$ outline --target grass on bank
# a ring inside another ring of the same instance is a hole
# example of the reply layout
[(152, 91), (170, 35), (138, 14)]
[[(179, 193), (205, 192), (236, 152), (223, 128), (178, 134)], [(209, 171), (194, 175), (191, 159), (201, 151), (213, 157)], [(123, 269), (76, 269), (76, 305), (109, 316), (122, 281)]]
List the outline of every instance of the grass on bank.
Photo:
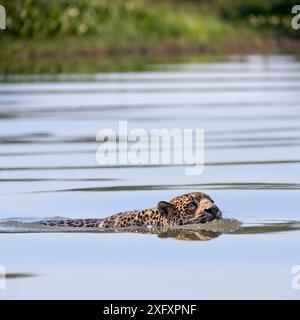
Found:
[[(148, 61), (155, 57), (167, 59), (173, 56), (190, 54), (215, 54), (263, 52), (277, 50), (277, 45), (271, 40), (266, 41), (266, 37), (273, 39), (272, 31), (266, 30), (262, 32), (246, 23), (248, 15), (243, 21), (243, 14), (248, 13), (240, 4), (246, 3), (250, 8), (255, 5), (262, 9), (255, 12), (260, 15), (269, 11), (256, 0), (241, 1), (237, 0), (228, 0), (230, 5), (224, 6), (224, 2), (220, 1), (138, 0), (62, 0), (58, 1), (40, 0), (2, 0), (7, 12), (7, 29), (0, 33), (1, 50), (0, 55), (0, 74), (19, 73), (32, 73), (87, 72), (125, 68), (138, 69), (142, 67), (143, 61)], [(278, 2), (283, 0), (271, 0)]]

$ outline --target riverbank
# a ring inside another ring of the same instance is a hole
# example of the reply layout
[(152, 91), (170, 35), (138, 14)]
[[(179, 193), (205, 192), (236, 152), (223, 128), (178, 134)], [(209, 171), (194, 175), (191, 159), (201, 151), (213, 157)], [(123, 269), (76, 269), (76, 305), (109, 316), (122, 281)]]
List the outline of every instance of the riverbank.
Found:
[(258, 1), (229, 1), (225, 4), (220, 1), (187, 1), (163, 0), (159, 1), (135, 0), (126, 1), (116, 0), (106, 0), (100, 1), (84, 0), (78, 3), (67, 0), (57, 2), (27, 1), (21, 7), (17, 0), (5, 0), (4, 5), (7, 10), (7, 28), (0, 33), (1, 48), (0, 55), (0, 75), (10, 74), (76, 72), (122, 71), (144, 69), (149, 62), (165, 62), (187, 56), (206, 61), (212, 57), (236, 54), (256, 54), (300, 53), (299, 34), (291, 28), (291, 3), (280, 0), (273, 0), (264, 5)]
[(84, 73), (114, 71), (147, 70), (149, 64), (158, 63), (187, 61), (194, 62), (206, 62), (220, 60), (223, 56), (235, 54), (263, 54), (300, 53), (300, 42), (291, 38), (265, 37), (253, 34), (246, 37), (229, 37), (218, 42), (196, 42), (184, 39), (171, 39), (143, 44), (134, 43), (121, 46), (117, 43), (110, 46), (105, 45), (99, 38), (93, 36), (84, 38), (70, 37), (47, 39), (14, 39), (9, 37), (2, 39), (3, 46), (0, 55), (0, 74), (4, 75), (11, 74), (44, 73)]

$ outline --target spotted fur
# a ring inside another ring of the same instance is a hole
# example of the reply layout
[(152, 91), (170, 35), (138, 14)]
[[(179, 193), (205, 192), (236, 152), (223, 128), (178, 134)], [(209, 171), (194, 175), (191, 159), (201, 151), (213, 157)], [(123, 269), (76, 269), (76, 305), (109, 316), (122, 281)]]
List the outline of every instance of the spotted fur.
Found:
[(158, 203), (157, 207), (149, 209), (123, 212), (101, 219), (75, 219), (53, 220), (40, 221), (41, 224), (52, 227), (74, 227), (95, 228), (118, 229), (134, 227), (141, 227), (163, 229), (178, 225), (204, 223), (212, 220), (221, 218), (222, 214), (218, 207), (214, 205), (214, 201), (207, 195), (201, 192), (194, 192), (175, 197), (169, 202), (162, 201)]

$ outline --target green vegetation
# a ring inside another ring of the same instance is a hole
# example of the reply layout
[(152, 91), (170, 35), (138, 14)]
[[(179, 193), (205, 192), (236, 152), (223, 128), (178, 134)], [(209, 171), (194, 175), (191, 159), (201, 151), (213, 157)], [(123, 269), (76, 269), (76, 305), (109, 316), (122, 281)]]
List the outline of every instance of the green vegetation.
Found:
[(216, 0), (219, 15), (224, 19), (229, 21), (242, 22), (253, 28), (261, 30), (271, 30), (278, 33), (280, 35), (286, 35), (298, 38), (300, 37), (299, 30), (294, 30), (291, 26), (291, 22), (292, 16), (291, 11), (293, 6), (299, 4), (299, 2), (294, 0), (270, 0), (266, 1), (258, 0), (249, 0), (245, 1), (235, 0), (226, 0), (228, 1)]
[(229, 24), (222, 21), (216, 16), (207, 16), (203, 7), (193, 3), (185, 2), (132, 0), (128, 1), (120, 0), (84, 0), (80, 1), (64, 0), (59, 1), (39, 0), (27, 0), (23, 1), (7, 0), (3, 2), (7, 10), (7, 30), (11, 35), (23, 38), (39, 37), (68, 36), (97, 35), (108, 44), (121, 41), (119, 45), (126, 45), (130, 41), (136, 41), (140, 43), (153, 40), (180, 37), (199, 40), (216, 39), (232, 32), (234, 28)]
[[(284, 0), (271, 0), (267, 1), (251, 0), (216, 0), (212, 1), (180, 0), (64, 0), (57, 1), (41, 0), (1, 0), (7, 11), (7, 29), (0, 33), (1, 49), (0, 56), (0, 73), (55, 72), (72, 71), (81, 72), (107, 70), (120, 67), (119, 56), (132, 56), (137, 63), (137, 69), (141, 68), (142, 59), (135, 57), (157, 57), (164, 58), (185, 54), (217, 54), (283, 51), (295, 52), (300, 48), (295, 38), (300, 36), (299, 30), (294, 31), (290, 26), (291, 10), (296, 1)], [(85, 65), (96, 66), (93, 70)]]

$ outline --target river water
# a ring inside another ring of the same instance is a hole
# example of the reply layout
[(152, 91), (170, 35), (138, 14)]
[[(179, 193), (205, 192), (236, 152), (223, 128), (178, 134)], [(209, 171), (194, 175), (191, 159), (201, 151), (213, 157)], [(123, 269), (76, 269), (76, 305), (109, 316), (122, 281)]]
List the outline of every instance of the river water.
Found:
[[(0, 299), (54, 299), (129, 299), (133, 298), (174, 299), (288, 298), (300, 299), (300, 290), (294, 287), (292, 267), (300, 264), (300, 200), (300, 63), (292, 56), (248, 56), (244, 57), (229, 57), (225, 62), (153, 65), (150, 71), (80, 75), (75, 74), (28, 76), (10, 76), (0, 85), (0, 263), (6, 270), (6, 289), (0, 289)], [(242, 223), (241, 227), (205, 231), (194, 228), (162, 234), (83, 232), (54, 232), (29, 227), (32, 221), (53, 216), (76, 218), (103, 217), (121, 211), (154, 207), (159, 202), (190, 191), (204, 191), (212, 197), (230, 223), (237, 220)], [(101, 167), (96, 161), (96, 132), (102, 128), (117, 128), (119, 120), (127, 120), (129, 128), (176, 128), (205, 129), (205, 165), (203, 173), (198, 176), (186, 175), (183, 166), (157, 165)]]

